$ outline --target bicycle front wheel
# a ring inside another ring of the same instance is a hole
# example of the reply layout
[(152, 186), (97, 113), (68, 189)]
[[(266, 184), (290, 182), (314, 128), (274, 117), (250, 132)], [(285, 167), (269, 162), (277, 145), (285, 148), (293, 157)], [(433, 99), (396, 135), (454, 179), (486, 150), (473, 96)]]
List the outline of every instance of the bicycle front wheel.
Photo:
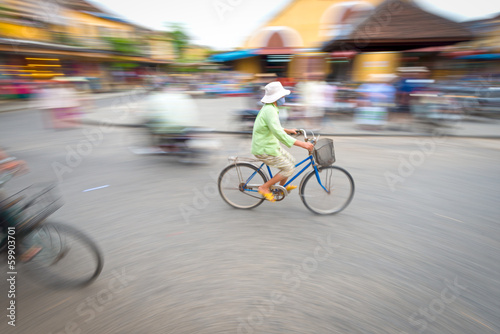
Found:
[(258, 187), (266, 182), (267, 178), (265, 174), (255, 166), (249, 163), (237, 163), (227, 166), (221, 173), (218, 180), (218, 186), (219, 192), (224, 201), (235, 208), (242, 209), (249, 209), (254, 208), (261, 204), (265, 199), (258, 193)]
[(333, 166), (318, 168), (318, 179), (314, 170), (304, 177), (300, 190), (300, 196), (305, 206), (314, 213), (324, 215), (337, 213), (345, 209), (350, 203), (353, 197), (355, 188), (352, 176), (345, 170), (339, 167)]
[(99, 249), (92, 239), (73, 227), (66, 225), (54, 223), (44, 223), (23, 237), (21, 245), (23, 249), (36, 248), (41, 250), (30, 260), (25, 265), (28, 271), (35, 275), (36, 279), (47, 285), (59, 288), (64, 287), (73, 287), (84, 286), (91, 283), (98, 277), (102, 270), (103, 264), (103, 259)]

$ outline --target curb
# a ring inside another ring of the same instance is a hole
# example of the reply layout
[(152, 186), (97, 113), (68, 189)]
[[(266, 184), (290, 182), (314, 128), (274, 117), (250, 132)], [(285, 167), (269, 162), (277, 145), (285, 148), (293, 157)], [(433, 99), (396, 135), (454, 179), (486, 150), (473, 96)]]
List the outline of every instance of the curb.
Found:
[[(364, 134), (362, 133), (358, 134), (352, 133), (318, 133), (318, 135), (332, 137), (435, 137), (435, 134), (384, 134), (368, 133)], [(494, 135), (490, 136), (484, 135), (460, 135), (446, 134), (442, 137), (470, 138), (475, 139), (500, 139), (500, 135)], [(251, 135), (251, 132), (239, 131), (219, 131), (217, 130), (212, 132), (218, 134), (241, 135)]]
[[(106, 99), (111, 99), (129, 95), (131, 93), (129, 92), (119, 92), (115, 93), (108, 93), (111, 94), (107, 96), (103, 96), (99, 94), (87, 96), (85, 97), (81, 97), (81, 100), (85, 102)], [(9, 112), (18, 111), (20, 110), (32, 108), (33, 107), (29, 105), (31, 101), (27, 101), (29, 102), (23, 102), (25, 103), (23, 105), (7, 107), (3, 109), (0, 102), (0, 113), (5, 112)], [(20, 101), (19, 101), (20, 103), (24, 103)]]
[[(358, 133), (317, 133), (322, 136), (335, 137), (396, 137), (404, 138), (419, 137), (435, 137), (435, 134), (396, 134)], [(145, 127), (141, 124), (131, 124), (107, 123), (103, 121), (91, 120), (87, 120), (79, 122), (82, 124), (91, 125), (104, 125), (112, 126), (130, 128), (140, 128)], [(444, 137), (462, 138), (475, 139), (500, 139), (500, 135), (465, 135), (449, 134), (445, 134)], [(253, 132), (245, 131), (233, 131), (216, 130), (209, 132), (213, 134), (232, 135), (251, 135)]]
[(123, 123), (115, 123), (107, 122), (104, 120), (99, 121), (97, 120), (77, 120), (79, 121), (74, 121), (74, 122), (85, 125), (99, 126), (103, 125), (119, 127), (130, 128), (141, 128), (145, 126), (141, 124)]
[(0, 113), (7, 112), (19, 111), (20, 110), (26, 109), (29, 107), (25, 106), (21, 106), (23, 107), (18, 107), (6, 109), (1, 109), (0, 107)]

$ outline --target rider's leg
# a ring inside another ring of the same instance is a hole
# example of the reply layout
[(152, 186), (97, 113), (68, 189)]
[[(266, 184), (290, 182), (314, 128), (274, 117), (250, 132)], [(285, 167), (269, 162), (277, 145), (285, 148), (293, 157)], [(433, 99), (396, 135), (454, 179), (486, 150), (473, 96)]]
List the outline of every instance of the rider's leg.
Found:
[(256, 155), (256, 157), (265, 163), (270, 167), (279, 169), (280, 171), (273, 177), (268, 181), (259, 187), (259, 192), (264, 194), (270, 193), (270, 187), (275, 184), (279, 182), (282, 186), (287, 182), (288, 177), (292, 176), (295, 170), (295, 159), (286, 151), (280, 148), (280, 156)]
[(280, 182), (280, 185), (284, 185), (285, 184), (288, 177), (281, 175), (281, 173), (277, 173), (275, 176), (265, 183), (263, 185), (259, 186), (259, 191), (266, 193), (269, 193), (270, 191), (270, 186), (271, 186), (279, 182)]
[(283, 186), (284, 186), (288, 179), (288, 177), (286, 177), (280, 181), (280, 185)]

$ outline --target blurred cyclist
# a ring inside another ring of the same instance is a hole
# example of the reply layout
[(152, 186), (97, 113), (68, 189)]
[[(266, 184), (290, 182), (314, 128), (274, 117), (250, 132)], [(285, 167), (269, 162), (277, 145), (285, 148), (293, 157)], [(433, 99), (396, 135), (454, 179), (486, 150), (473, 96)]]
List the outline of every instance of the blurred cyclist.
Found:
[[(16, 175), (24, 173), (28, 171), (27, 167), (25, 162), (14, 157), (10, 157), (7, 153), (0, 148), (0, 177), (5, 173), (15, 172), (15, 176)], [(6, 245), (6, 241), (4, 238), (6, 235), (8, 225), (8, 221), (9, 217), (7, 214), (7, 209), (2, 206), (4, 198), (0, 192), (0, 252)], [(28, 248), (20, 255), (20, 260), (25, 262), (28, 261), (41, 251), (42, 248), (36, 245), (25, 243), (25, 248)]]

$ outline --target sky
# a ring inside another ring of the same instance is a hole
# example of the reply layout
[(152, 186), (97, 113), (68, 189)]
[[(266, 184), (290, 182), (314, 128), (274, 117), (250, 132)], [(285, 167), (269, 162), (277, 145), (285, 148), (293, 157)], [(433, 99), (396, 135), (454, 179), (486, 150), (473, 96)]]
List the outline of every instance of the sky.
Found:
[[(229, 50), (242, 46), (248, 36), (294, 0), (133, 0), (129, 1), (119, 0), (89, 0), (97, 5), (130, 21), (145, 27), (158, 30), (167, 30), (166, 23), (173, 22), (182, 23), (190, 36), (193, 43), (208, 46), (217, 50)], [(434, 13), (456, 21), (485, 18), (500, 12), (500, 3), (496, 0), (476, 0), (468, 1), (446, 0), (414, 0), (423, 8)]]

